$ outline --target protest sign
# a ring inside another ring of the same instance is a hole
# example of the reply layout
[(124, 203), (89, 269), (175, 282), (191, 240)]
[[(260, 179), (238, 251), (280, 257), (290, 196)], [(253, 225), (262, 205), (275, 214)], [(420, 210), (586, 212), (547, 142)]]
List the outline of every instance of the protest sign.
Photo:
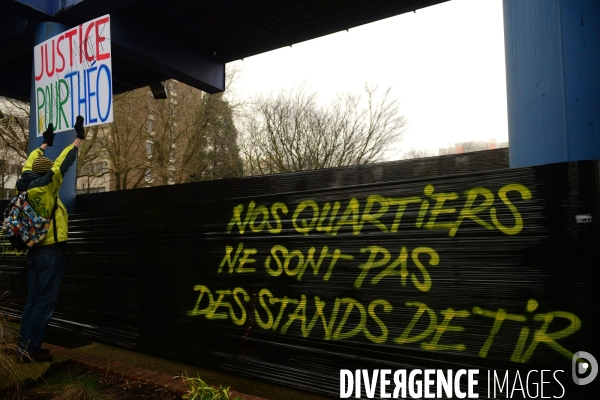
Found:
[(84, 117), (86, 126), (90, 126), (113, 122), (110, 16), (105, 15), (77, 26), (51, 38), (34, 47), (35, 107), (36, 129), (37, 136), (41, 136), (49, 123), (53, 124), (56, 133), (73, 128), (76, 116), (80, 115)]

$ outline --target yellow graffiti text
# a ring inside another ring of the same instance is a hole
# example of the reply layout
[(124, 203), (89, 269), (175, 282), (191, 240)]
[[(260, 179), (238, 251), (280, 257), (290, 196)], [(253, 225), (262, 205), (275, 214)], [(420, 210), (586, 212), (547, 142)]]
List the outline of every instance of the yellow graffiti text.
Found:
[[(214, 296), (210, 290), (204, 285), (195, 285), (194, 291), (200, 292), (193, 310), (187, 312), (187, 316), (196, 316), (203, 315), (208, 319), (213, 320), (226, 319), (230, 318), (236, 325), (244, 325), (247, 316), (246, 309), (243, 303), (248, 302), (250, 298), (246, 291), (240, 287), (236, 287), (233, 291), (229, 290), (215, 290), (216, 296)], [(224, 299), (233, 300), (234, 304)], [(239, 316), (236, 315), (236, 311), (239, 312)]]
[(232, 218), (226, 230), (229, 234), (236, 225), (240, 234), (244, 233), (248, 226), (252, 232), (260, 232), (266, 229), (273, 234), (277, 234), (281, 232), (283, 228), (280, 213), (285, 216), (288, 212), (288, 208), (284, 203), (278, 202), (274, 203), (269, 210), (263, 205), (256, 206), (255, 202), (251, 201), (246, 210), (246, 214), (244, 219), (241, 218), (244, 211), (244, 205), (234, 206)]
[[(530, 334), (531, 329), (527, 327), (522, 327), (510, 360), (514, 362), (527, 363), (531, 358), (538, 345), (542, 343), (548, 346), (555, 351), (570, 359), (574, 354), (556, 341), (572, 335), (581, 328), (581, 320), (575, 315), (571, 313), (562, 311), (553, 311), (551, 312), (534, 314), (529, 320), (536, 322), (542, 322), (542, 324), (538, 329), (534, 330), (531, 341), (527, 344)], [(479, 356), (485, 358), (493, 343), (495, 336), (497, 335), (505, 321), (517, 322), (522, 324), (528, 321), (527, 315), (510, 314), (501, 308), (496, 311), (485, 310), (479, 307), (474, 307), (472, 313), (494, 319), (494, 323), (484, 344), (479, 351)], [(537, 308), (539, 304), (535, 299), (529, 299), (526, 309), (527, 313), (533, 313)], [(567, 326), (552, 333), (548, 332), (550, 325), (556, 320), (563, 320), (557, 325), (564, 326), (567, 321)]]
[[(302, 200), (291, 213), (291, 228), (303, 235), (320, 232), (333, 236), (343, 231), (358, 236), (367, 225), (386, 233), (393, 233), (404, 227), (411, 228), (445, 230), (451, 238), (455, 236), (466, 220), (488, 230), (498, 230), (507, 235), (515, 235), (521, 232), (524, 226), (523, 219), (513, 200), (528, 201), (532, 198), (531, 190), (521, 184), (513, 183), (501, 187), (496, 193), (485, 187), (475, 187), (462, 192), (437, 192), (432, 184), (425, 185), (421, 196), (395, 197), (386, 197), (376, 194), (370, 195), (362, 202), (356, 198), (352, 198), (343, 203), (338, 201), (321, 204), (312, 199)], [(234, 207), (232, 217), (227, 227), (227, 233), (233, 233), (235, 227), (240, 235), (250, 231), (256, 233), (266, 231), (272, 234), (280, 234), (283, 228), (282, 216), (288, 215), (288, 206), (280, 202), (275, 203), (268, 207), (251, 201), (247, 206), (240, 204)], [(508, 198), (510, 192), (513, 199)]]
[(13, 255), (18, 257), (27, 255), (27, 250), (19, 250), (15, 249), (7, 240), (7, 242), (0, 244), (0, 255), (4, 256), (9, 255)]
[(411, 260), (418, 270), (418, 275), (414, 272), (409, 272), (408, 267), (408, 252), (407, 248), (403, 246), (400, 251), (398, 256), (393, 260), (390, 252), (386, 249), (380, 246), (375, 245), (360, 249), (361, 253), (369, 253), (368, 261), (358, 266), (362, 270), (354, 284), (355, 288), (360, 289), (366, 277), (372, 269), (385, 268), (372, 278), (370, 282), (373, 286), (386, 277), (399, 277), (399, 282), (403, 287), (407, 286), (407, 281), (409, 276), (412, 284), (419, 290), (423, 292), (429, 291), (432, 285), (432, 280), (424, 262), (431, 266), (437, 266), (440, 261), (440, 257), (436, 251), (428, 247), (417, 247), (411, 251)]
[(248, 248), (244, 249), (243, 243), (239, 243), (234, 255), (233, 254), (234, 246), (226, 246), (225, 255), (218, 268), (218, 273), (222, 272), (224, 266), (227, 265), (229, 274), (234, 272), (239, 273), (251, 273), (257, 270), (253, 267), (245, 267), (246, 264), (251, 264), (257, 261), (253, 258), (249, 258), (253, 255), (257, 253), (257, 250), (253, 248)]
[[(271, 248), (271, 254), (265, 259), (265, 270), (271, 276), (276, 277), (284, 273), (289, 276), (296, 276), (298, 280), (301, 280), (307, 270), (310, 268), (315, 276), (319, 274), (322, 265), (327, 269), (323, 276), (323, 281), (328, 281), (332, 274), (335, 266), (340, 259), (349, 261), (354, 259), (353, 255), (344, 254), (338, 249), (334, 249), (333, 252), (329, 252), (329, 246), (323, 246), (318, 254), (315, 247), (311, 247), (305, 253), (301, 250), (289, 250), (285, 247), (281, 245), (276, 245)], [(324, 261), (328, 260), (328, 264)]]
[[(511, 356), (509, 360), (520, 363), (529, 363), (541, 343), (569, 360), (574, 355), (558, 341), (572, 335), (580, 329), (581, 321), (576, 315), (563, 311), (534, 313), (538, 305), (533, 299), (528, 302), (525, 315), (511, 314), (500, 308), (494, 311), (477, 306), (467, 310), (450, 307), (440, 311), (436, 311), (423, 302), (415, 301), (404, 302), (404, 307), (395, 307), (385, 299), (375, 299), (366, 305), (350, 297), (339, 297), (325, 301), (321, 297), (302, 294), (298, 297), (276, 296), (266, 287), (254, 295), (255, 303), (250, 305), (250, 296), (243, 288), (237, 287), (232, 290), (211, 290), (203, 285), (196, 285), (193, 290), (198, 292), (193, 310), (186, 312), (189, 317), (203, 316), (208, 320), (230, 320), (236, 325), (243, 325), (248, 322), (264, 330), (287, 334), (291, 331), (304, 337), (321, 338), (325, 340), (355, 340), (362, 337), (373, 343), (384, 344), (390, 339), (388, 324), (393, 323), (394, 328), (400, 327), (398, 336), (391, 336), (391, 342), (400, 346), (418, 347), (427, 351), (471, 352), (485, 359), (495, 346), (497, 351)], [(482, 342), (464, 342), (461, 335), (472, 329), (474, 333), (488, 330), (487, 336), (481, 338)], [(515, 331), (521, 325), (519, 337), (512, 341), (506, 333)], [(494, 341), (503, 332), (502, 341)], [(513, 324), (508, 329), (505, 324)]]

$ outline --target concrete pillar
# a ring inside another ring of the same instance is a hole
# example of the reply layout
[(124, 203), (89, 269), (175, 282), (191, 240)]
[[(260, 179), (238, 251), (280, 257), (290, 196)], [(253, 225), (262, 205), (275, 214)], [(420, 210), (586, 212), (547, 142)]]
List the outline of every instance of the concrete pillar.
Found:
[[(76, 180), (76, 172), (77, 162), (75, 162), (64, 177), (62, 186), (59, 192), (59, 197), (67, 209), (70, 215), (75, 212)], [(43, 137), (37, 137), (37, 112), (35, 86), (35, 69), (32, 63), (32, 71), (30, 105), (29, 138), (28, 149), (29, 153), (40, 146), (43, 141)], [(69, 29), (70, 27), (60, 24), (52, 22), (43, 22), (37, 24), (35, 28), (34, 46)], [(48, 147), (45, 153), (46, 156), (54, 161), (66, 146), (72, 143), (76, 136), (74, 129), (56, 134), (53, 147)]]
[(510, 157), (510, 167), (520, 167), (569, 161), (600, 159), (600, 0), (503, 0), (504, 16)]

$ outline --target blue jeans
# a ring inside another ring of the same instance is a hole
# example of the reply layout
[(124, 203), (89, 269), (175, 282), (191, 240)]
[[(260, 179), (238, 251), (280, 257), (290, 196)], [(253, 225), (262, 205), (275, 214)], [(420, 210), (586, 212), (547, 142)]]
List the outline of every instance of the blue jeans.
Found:
[(19, 348), (30, 354), (35, 354), (40, 349), (48, 323), (55, 309), (61, 282), (65, 269), (65, 258), (64, 247), (59, 245), (35, 247), (29, 250), (26, 257), (26, 261), (28, 272), (27, 278), (28, 282), (28, 295), (22, 317), (19, 342)]

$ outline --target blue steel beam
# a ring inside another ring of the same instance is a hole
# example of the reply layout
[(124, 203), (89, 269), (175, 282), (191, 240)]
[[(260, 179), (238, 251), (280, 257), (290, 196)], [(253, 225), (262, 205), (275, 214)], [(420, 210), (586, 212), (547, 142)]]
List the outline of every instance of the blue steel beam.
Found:
[(243, 20), (251, 26), (270, 39), (273, 40), (275, 39), (273, 35), (265, 29), (261, 27), (262, 23), (254, 18), (249, 16), (241, 11), (233, 4), (227, 0), (218, 0), (218, 3), (226, 8), (235, 15)]
[(71, 7), (75, 5), (84, 1), (85, 0), (10, 0), (19, 3), (45, 14), (51, 17), (57, 14), (61, 11)]
[(19, 58), (32, 52), (33, 34), (33, 30), (27, 30), (27, 22), (24, 20), (13, 18), (9, 20), (13, 23), (10, 24), (6, 21), (4, 16), (0, 16), (0, 38), (9, 40), (2, 40), (2, 49), (0, 52), (0, 65), (2, 65)]
[(512, 168), (569, 161), (600, 159), (600, 69), (600, 2), (596, 0), (504, 0), (504, 13), (510, 164)]
[(189, 18), (180, 12), (171, 7), (165, 2), (161, 0), (150, 0), (149, 5), (162, 14), (171, 18), (186, 28), (193, 32), (198, 39), (212, 41), (227, 49), (233, 48), (233, 44), (227, 40), (223, 38), (213, 34), (208, 30), (202, 28), (201, 24)]
[(48, 15), (48, 16), (52, 16), (56, 14), (60, 10), (60, 6), (61, 0), (12, 0), (15, 2), (20, 3)]
[[(173, 78), (209, 93), (216, 93), (224, 90), (225, 72), (224, 63), (214, 60), (211, 54), (201, 53), (193, 45), (170, 41), (150, 26), (145, 26), (119, 13), (119, 11), (141, 2), (141, 0), (85, 0), (57, 14), (55, 20), (72, 25), (95, 18), (99, 15), (111, 13), (111, 21), (113, 54), (117, 57), (121, 57), (134, 64), (146, 67), (168, 78)], [(118, 79), (119, 70), (115, 70), (115, 78)], [(197, 28), (196, 32), (200, 33), (201, 28)]]
[(102, 15), (116, 13), (138, 3), (141, 3), (145, 0), (80, 0), (56, 14), (53, 19), (54, 21), (73, 26), (96, 18)]
[(375, 10), (375, 8), (371, 2), (369, 1), (371, 0), (364, 0), (364, 2), (368, 5), (370, 9)]
[(316, 17), (313, 13), (309, 11), (301, 1), (297, 0), (291, 0), (291, 1), (297, 8), (301, 10), (303, 14), (313, 21), (313, 22), (319, 26), (323, 25), (319, 18)]
[[(271, 34), (266, 41), (261, 38), (237, 44), (234, 51), (220, 49), (217, 53), (217, 57), (225, 62), (229, 62), (305, 41), (376, 21), (385, 18), (442, 3), (450, 0), (403, 0), (378, 3), (376, 8), (365, 3), (360, 7), (320, 19), (321, 24), (307, 24), (300, 26), (294, 26), (289, 29)], [(246, 20), (259, 31), (265, 31), (256, 26), (257, 21)], [(220, 4), (225, 0), (220, 0)], [(265, 36), (267, 32), (262, 32)]]
[(114, 56), (121, 57), (135, 64), (145, 66), (154, 71), (210, 93), (222, 92), (225, 88), (225, 64), (216, 60), (210, 56), (197, 50), (194, 46), (180, 42), (174, 42), (149, 27), (144, 26), (117, 14), (112, 14), (111, 21), (112, 51)]
[(85, 0), (61, 0), (61, 9), (66, 9), (83, 1)]
[[(340, 1), (333, 12), (321, 16), (319, 3), (297, 0), (286, 2), (265, 1), (265, 8), (257, 11), (241, 0), (215, 0), (202, 9), (202, 15), (185, 15), (172, 4), (178, 4), (185, 10), (187, 1), (181, 3), (156, 0), (52, 0), (48, 3), (40, 0), (0, 0), (0, 10), (6, 15), (26, 20), (31, 23), (44, 22), (56, 22), (71, 27), (105, 14), (110, 14), (117, 30), (113, 36), (115, 80), (119, 80), (119, 70), (127, 69), (133, 74), (140, 73), (141, 77), (136, 82), (166, 79), (171, 77), (212, 93), (224, 90), (224, 63), (329, 34), (391, 16), (442, 2), (447, 0), (423, 0), (383, 1), (365, 0), (348, 8)], [(153, 25), (142, 27), (142, 21), (160, 21), (164, 14), (178, 23), (181, 28), (175, 30)], [(281, 10), (303, 15), (296, 19), (294, 24), (282, 26), (273, 21), (278, 19)], [(244, 29), (251, 28), (244, 37), (228, 37), (228, 23), (240, 25), (241, 21)], [(209, 18), (214, 12), (223, 17), (216, 26), (206, 27), (196, 22), (196, 18), (201, 19), (207, 17), (207, 9)], [(12, 55), (0, 53), (0, 66), (19, 61), (28, 54), (16, 54), (13, 48)], [(13, 30), (2, 32), (0, 26), (0, 37), (6, 39), (2, 42), (3, 46), (15, 40), (19, 33)], [(126, 25), (136, 25), (139, 29), (132, 29)], [(168, 35), (173, 43), (166, 43)], [(174, 54), (177, 47), (182, 53)], [(120, 64), (121, 56), (126, 65)], [(148, 4), (157, 4), (155, 9)], [(125, 38), (120, 32), (130, 36)], [(32, 29), (30, 23), (26, 30)], [(24, 88), (29, 84), (21, 83)]]
[(50, 17), (50, 15), (36, 8), (32, 7), (28, 4), (13, 0), (0, 0), (0, 9), (4, 17), (15, 17), (24, 19), (33, 22), (39, 22), (48, 20)]

